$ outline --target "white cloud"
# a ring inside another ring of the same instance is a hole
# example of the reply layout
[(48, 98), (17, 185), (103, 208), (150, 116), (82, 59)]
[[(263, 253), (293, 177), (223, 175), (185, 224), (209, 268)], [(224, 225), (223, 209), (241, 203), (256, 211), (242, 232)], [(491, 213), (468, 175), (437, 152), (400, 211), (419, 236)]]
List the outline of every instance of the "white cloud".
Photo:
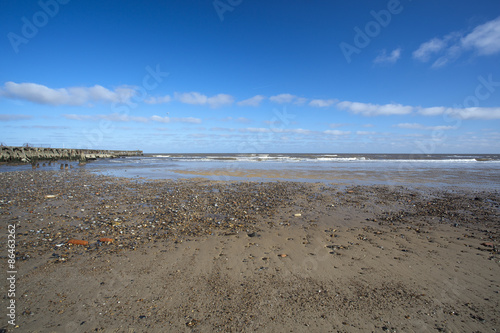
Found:
[(253, 120), (244, 117), (240, 117), (234, 120), (237, 122), (240, 123), (251, 123), (252, 121)]
[[(424, 116), (434, 116), (447, 115), (451, 117), (465, 119), (480, 119), (484, 120), (495, 119), (500, 119), (500, 107), (482, 107), (460, 108), (452, 108), (439, 106), (435, 107), (426, 107), (428, 108), (409, 106), (404, 106), (400, 104), (391, 104), (381, 105), (366, 103), (344, 101), (337, 104), (336, 107), (343, 110), (347, 110), (355, 114), (360, 114), (364, 116), (397, 115), (407, 115), (415, 112)], [(365, 125), (367, 128), (369, 125)]]
[(241, 132), (259, 133), (267, 133), (271, 132), (271, 129), (269, 128), (242, 128), (238, 130)]
[(341, 109), (346, 109), (355, 114), (361, 114), (365, 116), (391, 115), (403, 115), (408, 114), (412, 112), (413, 107), (409, 106), (404, 106), (400, 104), (393, 104), (379, 105), (367, 103), (352, 102), (348, 101), (344, 101), (337, 104), (337, 107)]
[(177, 118), (175, 117), (163, 117), (155, 115), (148, 117), (141, 117), (126, 115), (127, 114), (112, 113), (114, 114), (102, 115), (86, 115), (68, 114), (64, 114), (63, 117), (67, 119), (81, 121), (91, 121), (106, 120), (114, 122), (138, 122), (145, 123), (150, 121), (164, 123), (176, 122), (191, 123), (201, 123), (201, 119), (192, 117)]
[(309, 106), (316, 107), (328, 107), (336, 103), (339, 100), (333, 99), (314, 99), (309, 102)]
[(289, 103), (293, 101), (296, 97), (296, 96), (289, 94), (279, 94), (281, 95), (271, 96), (269, 99), (273, 102), (282, 104), (283, 103)]
[(234, 132), (235, 130), (234, 128), (230, 128), (218, 127), (214, 127), (210, 128), (210, 131), (219, 131), (230, 132)]
[(237, 105), (242, 106), (252, 106), (256, 107), (260, 105), (260, 104), (266, 97), (261, 95), (257, 95), (251, 98), (238, 102)]
[(303, 129), (300, 128), (296, 129), (287, 129), (283, 131), (286, 133), (302, 134), (307, 135), (312, 133), (312, 131), (311, 130)]
[(466, 119), (480, 119), (485, 120), (500, 119), (500, 107), (482, 107), (460, 108), (433, 107), (427, 108), (423, 108), (419, 107), (415, 109), (417, 109), (420, 114), (427, 116), (433, 116), (446, 115), (457, 118)]
[(299, 97), (291, 94), (285, 93), (287, 94), (281, 94), (269, 97), (269, 100), (276, 103), (280, 104), (289, 103), (300, 104), (298, 105), (303, 104), (307, 102), (307, 98), (305, 98)]
[(310, 130), (301, 128), (293, 129), (271, 128), (241, 128), (237, 130), (241, 131), (239, 132), (258, 133), (290, 133), (295, 134), (306, 135), (314, 133), (315, 132)]
[(33, 117), (29, 115), (25, 115), (7, 114), (0, 114), (0, 121), (5, 122), (5, 121), (24, 120), (30, 119)]
[(433, 62), (432, 67), (437, 68), (441, 67), (459, 58), (462, 53), (467, 50), (475, 51), (476, 54), (482, 56), (495, 54), (500, 52), (500, 16), (495, 19), (487, 22), (476, 27), (469, 33), (465, 35), (461, 32), (453, 32), (441, 38), (434, 38), (426, 42), (421, 44), (419, 48), (413, 52), (413, 58), (423, 62), (429, 61), (433, 55), (441, 55)]
[(306, 103), (308, 99), (306, 98), (301, 97), (297, 97), (294, 102), (294, 104), (301, 105), (302, 105)]
[(117, 122), (131, 122), (129, 121), (136, 122), (142, 122), (144, 123), (148, 121), (148, 118), (144, 117), (142, 117), (130, 116), (125, 114), (113, 113), (114, 114), (104, 115), (98, 115), (97, 118)]
[(17, 83), (9, 81), (5, 83), (3, 88), (0, 88), (0, 96), (8, 98), (29, 101), (33, 103), (57, 106), (62, 105), (80, 106), (95, 102), (111, 103), (116, 102), (126, 102), (136, 94), (135, 88), (126, 86), (119, 87), (114, 90), (110, 90), (99, 85), (91, 87), (75, 87), (54, 89), (46, 86), (34, 83)]
[(63, 114), (63, 117), (70, 120), (75, 120), (79, 121), (88, 120), (98, 120), (98, 117), (96, 116), (86, 115), (68, 114)]
[(457, 59), (458, 59), (462, 52), (462, 48), (458, 45), (452, 45), (447, 49), (444, 55), (435, 60), (431, 67), (434, 68), (439, 68)]
[(232, 121), (230, 122), (245, 123), (251, 123), (252, 121), (253, 120), (244, 117), (234, 118), (230, 116), (222, 119), (220, 119), (220, 121), (227, 122)]
[(417, 123), (401, 123), (393, 126), (396, 127), (404, 129), (410, 129), (429, 130), (447, 130), (456, 129), (456, 126), (446, 126), (442, 125), (438, 126), (427, 126)]
[(47, 129), (66, 129), (70, 128), (67, 126), (45, 125), (33, 125), (31, 126), (21, 126), (21, 128), (30, 128)]
[(208, 97), (197, 92), (183, 93), (177, 93), (177, 91), (174, 95), (175, 99), (183, 103), (188, 104), (199, 105), (203, 105), (207, 103)]
[(399, 59), (401, 55), (401, 48), (398, 48), (394, 50), (388, 55), (386, 50), (385, 49), (374, 59), (374, 63), (382, 63), (391, 64), (396, 63)]
[(205, 95), (201, 94), (197, 92), (191, 92), (187, 93), (174, 93), (174, 98), (179, 101), (186, 104), (199, 105), (208, 105), (212, 108), (216, 108), (228, 105), (230, 105), (234, 102), (234, 98), (230, 95), (226, 94), (220, 94), (209, 97)]
[(448, 113), (452, 116), (457, 117), (463, 119), (480, 119), (487, 120), (500, 119), (500, 107), (489, 107), (491, 108), (483, 107), (474, 107), (470, 108), (465, 108), (459, 109), (451, 108), (446, 111)]
[(406, 129), (423, 129), (424, 127), (423, 125), (416, 123), (401, 123), (393, 126), (396, 127)]
[(446, 110), (448, 108), (442, 107), (432, 107), (424, 108), (418, 107), (417, 109), (420, 114), (427, 116), (435, 116), (443, 114)]
[(495, 19), (478, 26), (474, 28), (472, 32), (467, 35), (461, 40), (462, 44), (465, 48), (472, 48), (476, 50), (478, 54), (483, 55), (490, 55), (495, 53), (500, 52), (500, 16)]
[(163, 117), (155, 115), (148, 118), (152, 121), (163, 123), (177, 122), (188, 123), (197, 123), (195, 124), (201, 123), (201, 119), (192, 117), (183, 117), (179, 118), (175, 117), (166, 117), (168, 116)]
[(332, 128), (336, 128), (344, 126), (348, 125), (347, 124), (339, 123), (332, 123), (328, 125), (330, 126), (328, 127)]
[(172, 97), (169, 95), (164, 95), (166, 96), (158, 97), (154, 97), (152, 96), (145, 99), (144, 102), (148, 104), (163, 104), (168, 103), (172, 101)]
[(169, 123), (171, 121), (169, 117), (163, 117), (155, 115), (154, 114), (151, 118), (152, 121), (163, 123)]
[(432, 54), (439, 52), (445, 48), (447, 44), (445, 41), (438, 38), (434, 38), (429, 41), (422, 44), (421, 44), (419, 48), (413, 52), (413, 58), (414, 58), (423, 62), (427, 62)]
[(356, 134), (359, 135), (373, 135), (378, 133), (371, 131), (370, 131), (357, 131)]
[(211, 106), (209, 107), (215, 108), (223, 106), (230, 105), (234, 102), (234, 98), (230, 95), (226, 94), (219, 94), (212, 97), (209, 97), (207, 102)]
[(426, 127), (426, 129), (431, 130), (450, 130), (457, 129), (457, 127), (455, 126), (451, 126), (440, 125), (436, 126), (430, 126)]
[(344, 135), (348, 135), (352, 132), (348, 131), (334, 130), (325, 130), (323, 133), (330, 135), (334, 135), (339, 136)]

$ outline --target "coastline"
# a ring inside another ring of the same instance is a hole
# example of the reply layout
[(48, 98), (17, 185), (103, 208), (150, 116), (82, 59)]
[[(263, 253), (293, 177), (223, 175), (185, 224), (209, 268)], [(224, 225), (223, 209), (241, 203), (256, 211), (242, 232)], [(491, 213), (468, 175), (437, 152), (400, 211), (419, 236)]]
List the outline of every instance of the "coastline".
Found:
[[(211, 181), (206, 179), (152, 180), (96, 175), (79, 169), (68, 172), (40, 171), (0, 173), (0, 181), (5, 189), (1, 199), (2, 243), (7, 239), (6, 224), (16, 223), (17, 274), (17, 323), (23, 331), (135, 331), (229, 331), (239, 330), (276, 331), (335, 331), (348, 332), (373, 330), (422, 331), (489, 331), (499, 328), (500, 257), (498, 253), (498, 234), (500, 230), (500, 193), (488, 190), (373, 185), (345, 186), (324, 183)], [(89, 240), (89, 246), (67, 245), (69, 239)], [(113, 239), (113, 243), (97, 242), (102, 237)]]

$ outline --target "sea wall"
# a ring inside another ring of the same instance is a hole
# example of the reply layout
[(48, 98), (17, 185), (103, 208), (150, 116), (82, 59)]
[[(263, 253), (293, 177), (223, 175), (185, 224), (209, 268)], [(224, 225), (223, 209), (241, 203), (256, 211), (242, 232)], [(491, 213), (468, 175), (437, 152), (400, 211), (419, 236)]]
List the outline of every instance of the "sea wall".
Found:
[(107, 150), (83, 149), (51, 148), (30, 147), (0, 146), (0, 162), (13, 162), (32, 163), (41, 160), (60, 160), (60, 159), (85, 161), (100, 158), (113, 158), (125, 156), (142, 156), (143, 152), (139, 150), (135, 151)]

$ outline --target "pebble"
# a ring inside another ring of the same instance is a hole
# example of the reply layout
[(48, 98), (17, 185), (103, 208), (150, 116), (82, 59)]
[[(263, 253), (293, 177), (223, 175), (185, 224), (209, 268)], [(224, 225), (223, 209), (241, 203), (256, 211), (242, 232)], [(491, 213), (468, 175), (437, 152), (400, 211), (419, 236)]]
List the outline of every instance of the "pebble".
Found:
[[(104, 238), (112, 239), (111, 246), (99, 247), (99, 251), (118, 252), (127, 249), (136, 249), (146, 244), (162, 241), (177, 243), (196, 237), (209, 237), (213, 235), (236, 235), (243, 233), (250, 237), (259, 237), (258, 222), (280, 215), (283, 210), (296, 209), (298, 197), (304, 202), (300, 205), (318, 204), (324, 207), (334, 202), (336, 207), (351, 207), (362, 208), (367, 199), (356, 194), (365, 192), (365, 187), (354, 188), (353, 195), (345, 195), (334, 187), (319, 189), (312, 184), (293, 182), (260, 183), (252, 182), (231, 183), (189, 180), (182, 181), (162, 180), (154, 182), (154, 186), (148, 181), (119, 178), (91, 174), (83, 169), (74, 169), (68, 172), (38, 171), (0, 173), (0, 181), (7, 190), (0, 195), (0, 203), (4, 216), (19, 216), (19, 227), (16, 237), (19, 257), (30, 258), (37, 253), (55, 251), (60, 255), (68, 253), (68, 257), (96, 250), (95, 246), (88, 247), (85, 252), (77, 251), (78, 247), (66, 245), (69, 240), (83, 240), (93, 244)], [(423, 216), (443, 218), (441, 222), (434, 221), (429, 223), (446, 223), (451, 226), (460, 217), (460, 227), (483, 221), (490, 221), (498, 212), (489, 203), (500, 201), (494, 194), (483, 194), (484, 200), (474, 200), (474, 196), (468, 197), (461, 193), (454, 194), (441, 192), (437, 195), (412, 195), (410, 190), (392, 192), (391, 198), (407, 205), (404, 209), (383, 211), (369, 220), (374, 224), (395, 226), (399, 224), (407, 226), (415, 217)], [(367, 187), (372, 191), (374, 200), (390, 201), (385, 187)], [(482, 239), (495, 239), (494, 228), (480, 232)], [(274, 225), (290, 226), (285, 216), (281, 216), (283, 221), (276, 221)], [(332, 228), (324, 231), (333, 238), (337, 230)], [(412, 226), (411, 231), (424, 233), (423, 229)], [(374, 228), (369, 235), (381, 235)], [(484, 242), (485, 246), (493, 248), (493, 242)], [(301, 217), (302, 213), (291, 213), (295, 217)]]

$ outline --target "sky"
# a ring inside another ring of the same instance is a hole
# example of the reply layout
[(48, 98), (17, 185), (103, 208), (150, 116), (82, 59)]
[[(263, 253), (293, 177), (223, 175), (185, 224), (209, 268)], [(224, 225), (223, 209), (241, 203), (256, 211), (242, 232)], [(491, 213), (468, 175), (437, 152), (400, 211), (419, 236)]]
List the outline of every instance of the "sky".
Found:
[(100, 149), (140, 149), (147, 153), (421, 153), (500, 153), (500, 3), (496, 0), (457, 0), (321, 1), (177, 0), (165, 1), (48, 0), (32, 1), (1, 1), (0, 8), (0, 143), (7, 145), (31, 144), (35, 146)]

